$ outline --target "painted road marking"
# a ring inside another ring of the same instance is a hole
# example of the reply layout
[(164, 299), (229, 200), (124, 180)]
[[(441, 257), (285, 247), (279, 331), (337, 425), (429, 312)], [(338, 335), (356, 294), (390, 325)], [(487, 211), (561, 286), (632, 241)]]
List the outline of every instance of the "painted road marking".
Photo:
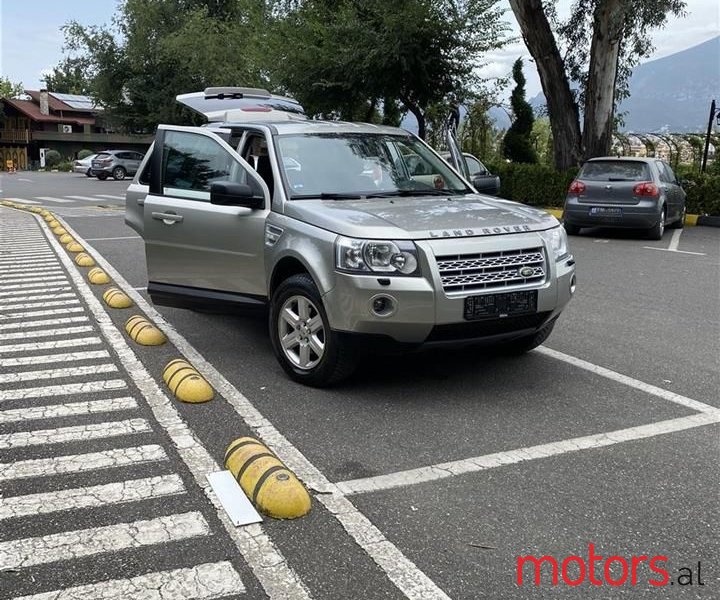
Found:
[(0, 411), (0, 424), (15, 422), (29, 421), (80, 415), (86, 415), (120, 411), (138, 408), (137, 402), (132, 397), (122, 397), (105, 400), (99, 400), (33, 407), (29, 407)]
[(118, 371), (117, 365), (109, 363), (104, 364), (76, 367), (17, 372), (17, 373), (0, 374), (0, 384), (6, 383), (13, 383), (51, 379), (75, 377), (87, 375), (106, 373), (113, 373)]
[(88, 487), (69, 489), (19, 496), (0, 498), (0, 521), (8, 519), (38, 514), (45, 514), (64, 511), (129, 503), (175, 495), (184, 494), (186, 490), (180, 477), (174, 474), (116, 482)]
[[(43, 350), (83, 346), (96, 345), (101, 343), (101, 339), (97, 337), (86, 337), (81, 338), (58, 340), (43, 342), (25, 343), (10, 345), (0, 346), (0, 354), (18, 352)], [(71, 330), (61, 330), (60, 335), (66, 332), (71, 333)], [(50, 332), (41, 332), (45, 335)]]
[[(82, 306), (78, 307), (72, 307), (60, 309), (53, 309), (41, 311), (32, 311), (16, 313), (12, 313), (2, 316), (3, 319), (32, 319), (36, 317), (56, 315), (72, 313), (84, 312), (84, 308)], [(12, 328), (9, 324), (5, 328)]]
[[(69, 257), (61, 252), (60, 256), (78, 290), (89, 307), (106, 340), (113, 346), (124, 368), (130, 375), (148, 403), (156, 420), (172, 440), (182, 460), (188, 467), (197, 484), (206, 494), (215, 507), (219, 519), (237, 548), (270, 598), (301, 600), (309, 600), (312, 596), (259, 523), (242, 528), (236, 528), (229, 519), (207, 481), (206, 474), (218, 471), (220, 467), (193, 433), (171, 402), (129, 346), (123, 333), (117, 328)], [(49, 243), (57, 250), (60, 244), (53, 237), (49, 237)], [(65, 222), (64, 226), (74, 237), (77, 233)], [(129, 286), (123, 278), (121, 287), (127, 291)], [(99, 255), (89, 248), (95, 258)], [(103, 265), (110, 265), (103, 259)], [(430, 600), (432, 596), (427, 596), (425, 600)]]
[(9, 286), (16, 284), (37, 282), (40, 281), (46, 282), (50, 281), (67, 280), (61, 269), (56, 274), (44, 276), (34, 275), (27, 277), (22, 277), (15, 274), (4, 276), (0, 276), (0, 281), (2, 282), (3, 288), (6, 284)]
[(703, 413), (625, 429), (585, 436), (471, 458), (447, 462), (378, 476), (345, 481), (336, 484), (341, 492), (348, 495), (379, 491), (408, 486), (518, 463), (590, 449), (600, 448), (631, 441), (682, 431), (707, 425), (720, 423), (720, 410), (715, 409), (714, 413)]
[(4, 200), (14, 201), (19, 203), (32, 205), (39, 204), (39, 203), (34, 201), (20, 198), (4, 198)]
[(36, 197), (37, 199), (50, 202), (61, 203), (70, 203), (73, 201), (63, 198), (42, 196), (44, 197)]
[(182, 594), (183, 600), (213, 600), (224, 597), (245, 593), (246, 590), (239, 575), (229, 561), (215, 563), (206, 563), (194, 567), (151, 573), (126, 579), (111, 580), (49, 592), (15, 598), (15, 600), (118, 600), (135, 599), (158, 600), (179, 598), (178, 593)]
[(80, 304), (80, 299), (70, 299), (54, 301), (48, 301), (42, 297), (34, 302), (29, 302), (21, 304), (8, 305), (2, 306), (3, 310), (15, 310), (42, 307), (63, 306)]
[[(8, 324), (6, 325), (0, 324), (0, 331), (14, 329), (23, 329), (43, 327), (73, 323), (84, 322), (89, 321), (88, 316), (82, 316), (44, 320), (35, 321), (18, 324)], [(0, 334), (0, 340), (13, 339), (18, 339), (26, 336), (41, 337), (55, 335), (62, 335), (62, 332), (69, 331), (66, 329), (60, 329), (58, 330), (48, 330), (37, 332), (34, 336), (30, 333), (26, 334)], [(74, 331), (79, 331), (79, 329), (74, 329)], [(50, 333), (54, 331), (57, 333)], [(83, 331), (89, 331), (89, 329)]]
[(70, 198), (74, 200), (82, 200), (96, 202), (97, 202), (99, 198), (86, 196), (68, 195), (67, 198)]
[(0, 252), (0, 266), (15, 266), (21, 264), (33, 264), (36, 262), (56, 262), (56, 255), (48, 253), (37, 256), (6, 258), (11, 254), (7, 252)]
[(15, 461), (8, 463), (0, 463), (0, 481), (5, 481), (38, 477), (45, 477), (73, 473), (77, 473), (138, 465), (154, 462), (168, 461), (168, 457), (161, 446), (154, 444), (140, 446), (114, 449), (77, 455), (63, 455), (46, 458)]
[[(60, 329), (47, 329), (40, 331), (29, 331), (17, 333), (0, 333), (0, 341), (11, 340), (21, 340), (27, 338), (52, 337), (52, 336), (65, 335), (69, 333), (86, 333), (93, 330), (92, 325), (82, 325), (78, 327), (68, 327)], [(61, 323), (57, 323), (62, 319), (52, 319), (45, 321), (45, 325), (62, 325), (66, 322), (71, 323), (76, 323), (80, 321), (88, 321), (87, 317), (71, 317)]]
[(63, 395), (70, 395), (111, 391), (109, 390), (127, 389), (127, 383), (123, 380), (103, 380), (99, 381), (57, 385), (18, 389), (12, 390), (0, 390), (0, 402), (6, 400), (27, 399), (31, 398), (52, 397)]
[(107, 438), (151, 432), (151, 427), (145, 419), (131, 419), (129, 420), (71, 426), (59, 428), (29, 431), (16, 432), (5, 434), (0, 434), (0, 449), (8, 449), (41, 445), (57, 444)]
[(128, 239), (142, 240), (141, 236), (134, 235), (136, 236), (122, 236), (116, 237), (94, 238), (86, 238), (85, 241), (101, 241), (124, 240), (130, 240)]
[(706, 256), (706, 253), (693, 252), (689, 251), (675, 250), (671, 250), (667, 248), (663, 248), (655, 247), (644, 246), (645, 249), (657, 250), (676, 253), (683, 254), (702, 256)]
[(209, 535), (210, 531), (207, 523), (200, 513), (196, 512), (164, 516), (155, 519), (59, 533), (38, 537), (13, 540), (0, 543), (0, 569), (17, 569), (50, 562), (65, 561), (77, 558), (151, 545), (156, 545), (191, 538)]
[(657, 250), (693, 255), (706, 256), (706, 254), (704, 253), (685, 251), (678, 250), (681, 235), (684, 229), (678, 229), (673, 231), (673, 232), (668, 248), (644, 246), (645, 249)]
[(86, 351), (69, 353), (46, 355), (33, 355), (21, 357), (5, 358), (0, 358), (0, 367), (10, 367), (39, 364), (45, 364), (61, 362), (73, 362), (96, 359), (107, 359), (111, 357), (107, 350), (97, 350), (95, 351)]
[(72, 291), (72, 287), (60, 285), (55, 287), (36, 287), (30, 291), (22, 290), (6, 292), (0, 292), (0, 298), (5, 298), (13, 296), (24, 296), (29, 293), (32, 294), (39, 294)]
[(677, 404), (696, 411), (714, 413), (717, 408), (702, 402), (695, 400), (638, 380), (611, 370), (549, 348), (545, 346), (541, 346), (534, 351), (561, 361), (632, 388)]
[(111, 195), (103, 194), (99, 194), (98, 197), (119, 200), (125, 200), (125, 196)]
[[(77, 296), (72, 293), (54, 293), (56, 294), (33, 295), (29, 296), (25, 296), (21, 299), (28, 302), (34, 301), (38, 301), (55, 300), (65, 298), (76, 298)], [(20, 298), (9, 298), (4, 301), (13, 301), (21, 300)], [(34, 293), (35, 289), (34, 291), (30, 293)]]
[(56, 261), (49, 260), (39, 264), (34, 262), (28, 265), (13, 265), (6, 267), (0, 267), (0, 275), (10, 275), (16, 273), (31, 273), (42, 272), (55, 269), (57, 267), (59, 270), (60, 264)]
[(0, 252), (0, 257), (2, 257), (4, 264), (13, 260), (17, 261), (18, 259), (29, 260), (36, 258), (56, 257), (57, 255), (44, 250), (33, 251), (29, 250), (15, 251), (11, 249), (5, 249)]
[[(388, 540), (380, 530), (328, 481), (326, 477), (296, 448), (216, 369), (143, 298), (107, 260), (92, 247), (87, 249), (96, 261), (166, 335), (179, 350), (229, 403), (244, 421), (261, 434), (263, 440), (309, 488), (322, 492), (315, 498), (323, 504), (361, 548), (376, 562), (391, 581), (409, 600), (450, 600), (448, 596), (422, 571)], [(221, 519), (265, 589), (272, 596), (267, 586), (277, 589), (279, 573), (272, 578), (266, 568), (259, 571), (256, 566), (258, 560), (269, 560), (258, 556), (258, 538), (253, 533), (262, 534), (260, 524), (235, 529), (222, 511)], [(198, 478), (197, 473), (197, 460), (185, 459), (201, 487), (205, 473), (220, 470), (209, 466), (215, 462), (208, 456)], [(73, 271), (69, 271), (82, 293), (93, 310), (101, 307), (80, 277), (76, 278)], [(168, 402), (152, 380), (152, 395), (145, 394), (154, 411)], [(250, 547), (244, 537), (248, 534), (253, 535), (254, 543)], [(72, 235), (80, 240), (75, 231), (65, 225)], [(102, 327), (105, 322), (96, 315)], [(121, 335), (117, 343), (125, 343)], [(286, 593), (281, 585), (280, 592)]]

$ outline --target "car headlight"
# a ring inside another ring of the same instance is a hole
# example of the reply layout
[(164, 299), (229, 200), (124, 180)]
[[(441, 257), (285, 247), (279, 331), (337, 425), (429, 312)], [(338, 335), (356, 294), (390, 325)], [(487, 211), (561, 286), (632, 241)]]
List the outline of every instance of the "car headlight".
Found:
[(569, 254), (567, 235), (563, 227), (561, 226), (548, 230), (539, 232), (547, 242), (553, 253), (556, 262)]
[(420, 272), (417, 249), (414, 243), (410, 241), (367, 240), (339, 237), (336, 241), (336, 268), (341, 271), (353, 273), (379, 273), (410, 276), (419, 276)]

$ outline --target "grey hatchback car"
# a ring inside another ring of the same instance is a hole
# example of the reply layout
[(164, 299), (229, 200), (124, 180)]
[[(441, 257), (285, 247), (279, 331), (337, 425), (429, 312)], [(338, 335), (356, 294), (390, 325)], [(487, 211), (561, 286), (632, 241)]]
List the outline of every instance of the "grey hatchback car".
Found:
[(682, 228), (685, 220), (686, 195), (669, 165), (662, 160), (654, 158), (600, 157), (586, 162), (569, 188), (565, 203), (563, 219), (567, 234), (577, 235), (583, 227), (609, 227), (643, 229), (650, 239), (661, 239), (666, 226), (673, 228)]
[(93, 159), (91, 164), (92, 174), (102, 181), (111, 176), (116, 180), (123, 180), (128, 175), (135, 175), (144, 157), (143, 153), (125, 150), (107, 150), (100, 153)]

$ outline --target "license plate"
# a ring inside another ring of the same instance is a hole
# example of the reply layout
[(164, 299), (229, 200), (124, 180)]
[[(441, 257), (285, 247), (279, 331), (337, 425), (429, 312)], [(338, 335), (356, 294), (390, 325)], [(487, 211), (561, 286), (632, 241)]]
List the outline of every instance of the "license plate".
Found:
[(622, 217), (622, 208), (598, 207), (591, 207), (589, 213), (592, 216), (603, 216)]
[(537, 312), (537, 290), (513, 292), (472, 296), (465, 299), (464, 310), (464, 319), (469, 320), (474, 320), (488, 318), (499, 318), (514, 315), (528, 314)]

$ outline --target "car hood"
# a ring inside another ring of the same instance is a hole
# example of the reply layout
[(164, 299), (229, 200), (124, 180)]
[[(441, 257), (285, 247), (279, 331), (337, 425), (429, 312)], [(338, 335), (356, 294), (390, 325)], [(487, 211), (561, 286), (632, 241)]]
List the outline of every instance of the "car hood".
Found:
[(285, 214), (289, 216), (335, 233), (352, 237), (390, 239), (426, 239), (499, 235), (549, 229), (558, 225), (557, 219), (545, 212), (522, 204), (475, 194), (461, 196), (443, 197), (405, 197), (350, 200), (294, 200), (285, 204)]

